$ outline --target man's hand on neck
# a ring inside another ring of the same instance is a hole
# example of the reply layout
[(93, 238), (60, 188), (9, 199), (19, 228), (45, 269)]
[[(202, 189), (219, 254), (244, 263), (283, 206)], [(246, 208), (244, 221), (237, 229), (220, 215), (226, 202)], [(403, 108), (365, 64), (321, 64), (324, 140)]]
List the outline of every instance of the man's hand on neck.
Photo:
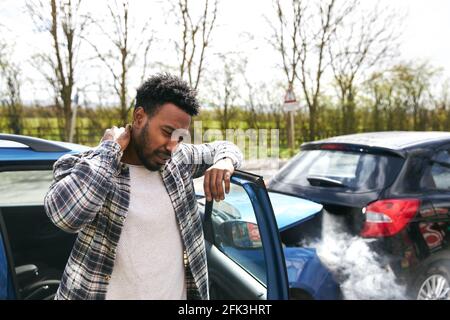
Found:
[(136, 154), (131, 137), (131, 130), (132, 128), (130, 124), (127, 124), (125, 128), (121, 127), (119, 128), (115, 126), (111, 128), (106, 130), (104, 135), (101, 141), (113, 141), (117, 142), (120, 146), (123, 153), (121, 160), (121, 162), (125, 163), (130, 164), (140, 165), (141, 163)]
[(102, 139), (101, 138), (101, 142), (106, 141), (113, 141), (117, 142), (120, 146), (122, 152), (126, 149), (130, 141), (131, 137), (131, 125), (127, 124), (125, 128), (123, 127), (117, 128), (119, 127), (114, 126), (111, 128), (106, 130)]

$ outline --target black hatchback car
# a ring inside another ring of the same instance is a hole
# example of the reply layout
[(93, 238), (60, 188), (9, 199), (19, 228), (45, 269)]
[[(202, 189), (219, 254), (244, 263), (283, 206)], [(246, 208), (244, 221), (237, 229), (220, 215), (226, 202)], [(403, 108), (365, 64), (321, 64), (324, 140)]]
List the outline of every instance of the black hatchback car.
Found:
[(327, 212), (344, 216), (349, 232), (368, 238), (379, 239), (371, 244), (377, 252), (382, 252), (389, 262), (392, 269), (400, 280), (407, 284), (412, 298), (423, 299), (450, 299), (450, 132), (381, 132), (349, 135), (303, 144), (300, 153), (275, 175), (269, 185), (269, 190), (303, 197), (323, 204)]

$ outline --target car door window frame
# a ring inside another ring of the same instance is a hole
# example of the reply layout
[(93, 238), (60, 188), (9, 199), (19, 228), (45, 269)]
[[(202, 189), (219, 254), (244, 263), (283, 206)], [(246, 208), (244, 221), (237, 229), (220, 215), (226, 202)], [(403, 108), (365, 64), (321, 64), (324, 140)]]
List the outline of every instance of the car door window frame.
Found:
[[(223, 253), (230, 258), (265, 287), (267, 282), (267, 273), (264, 252), (259, 234), (259, 227), (256, 222), (256, 217), (252, 203), (246, 191), (243, 187), (233, 183), (230, 190), (228, 197), (225, 201), (217, 202), (213, 202), (213, 207), (211, 212), (213, 232), (212, 243)], [(256, 227), (258, 234), (259, 242), (252, 242), (249, 227), (251, 226)], [(234, 200), (240, 201), (236, 204)]]
[[(231, 178), (232, 183), (243, 187), (251, 201), (259, 229), (264, 252), (267, 276), (267, 300), (278, 299), (288, 299), (289, 291), (287, 271), (279, 232), (271, 203), (262, 177), (245, 172), (237, 170)], [(204, 219), (205, 227), (205, 238), (213, 243), (212, 216), (211, 218), (213, 202), (206, 202)]]

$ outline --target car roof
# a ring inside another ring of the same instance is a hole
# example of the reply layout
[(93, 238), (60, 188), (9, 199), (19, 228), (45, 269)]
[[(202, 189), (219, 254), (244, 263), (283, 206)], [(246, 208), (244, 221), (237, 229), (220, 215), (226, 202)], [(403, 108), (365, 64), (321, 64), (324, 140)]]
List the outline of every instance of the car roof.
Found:
[(379, 148), (394, 150), (398, 151), (430, 145), (450, 143), (450, 132), (435, 132), (401, 131), (387, 131), (383, 132), (361, 133), (348, 135), (338, 136), (326, 139), (303, 144), (302, 147), (311, 145), (329, 143), (348, 144)]
[(4, 134), (0, 134), (0, 161), (6, 162), (17, 161), (55, 161), (65, 154), (70, 153), (77, 153), (88, 150), (89, 147), (77, 144), (48, 140), (21, 135)]

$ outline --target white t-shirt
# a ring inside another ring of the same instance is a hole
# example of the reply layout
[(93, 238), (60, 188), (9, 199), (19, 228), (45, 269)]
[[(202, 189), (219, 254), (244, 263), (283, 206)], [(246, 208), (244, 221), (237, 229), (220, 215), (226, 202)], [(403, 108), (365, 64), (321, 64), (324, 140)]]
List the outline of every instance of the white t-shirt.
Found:
[(172, 204), (159, 172), (152, 172), (141, 166), (129, 165), (130, 170), (131, 188), (129, 209), (119, 241), (115, 262), (106, 297), (107, 300), (123, 300), (127, 299), (142, 300), (186, 300), (185, 273), (183, 259), (183, 246), (179, 229)]

